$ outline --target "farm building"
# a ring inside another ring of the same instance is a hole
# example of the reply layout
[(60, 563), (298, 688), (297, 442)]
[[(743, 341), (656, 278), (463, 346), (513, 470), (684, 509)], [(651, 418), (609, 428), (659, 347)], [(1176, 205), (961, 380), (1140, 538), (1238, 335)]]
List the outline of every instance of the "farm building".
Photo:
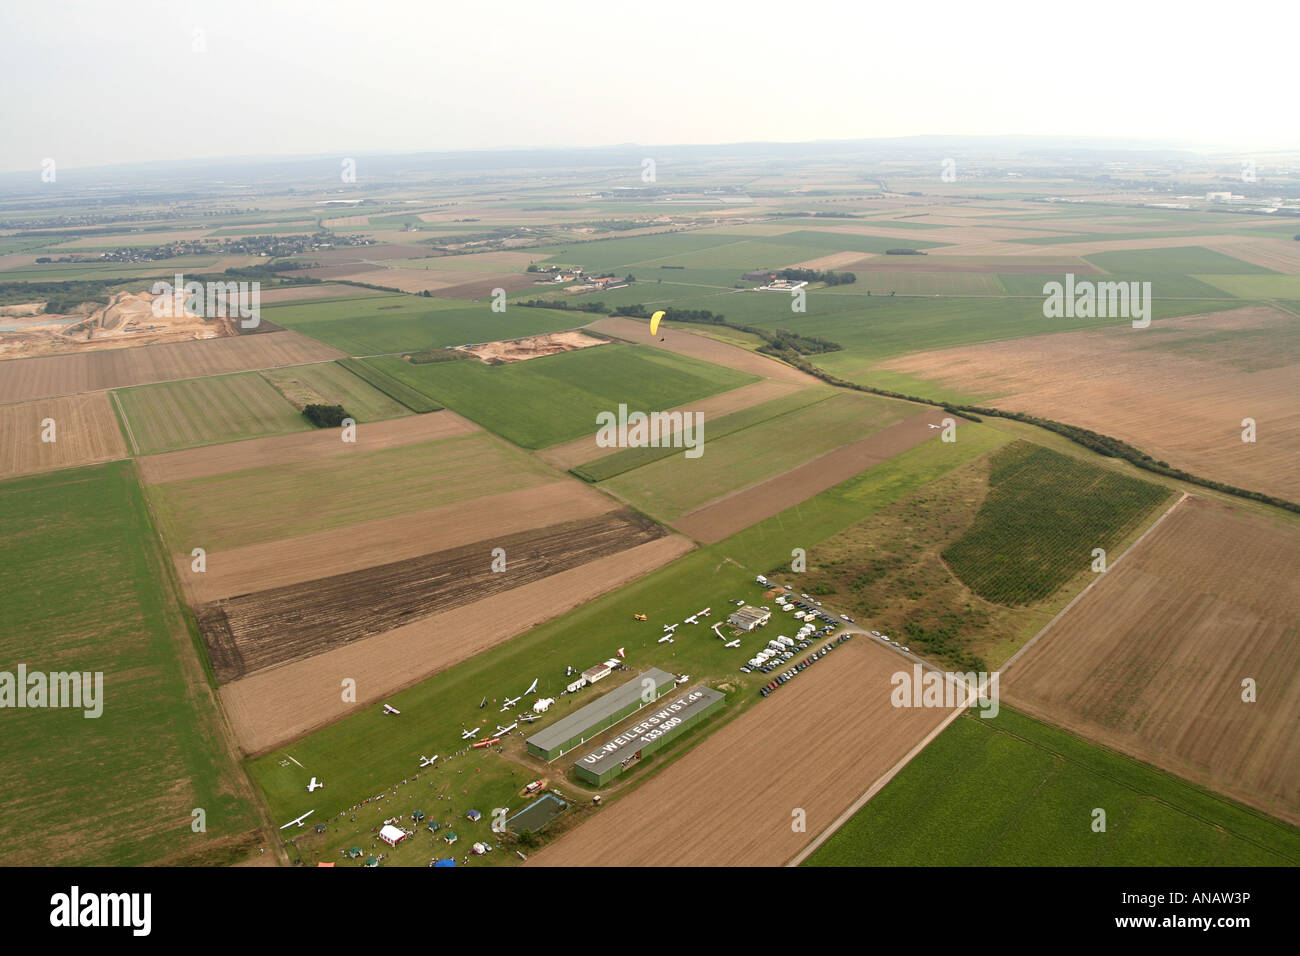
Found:
[(745, 605), (730, 615), (728, 619), (728, 623), (744, 631), (751, 631), (768, 623), (772, 613), (749, 605)]
[(575, 762), (574, 767), (579, 777), (587, 783), (603, 785), (620, 774), (635, 761), (656, 751), (720, 706), (725, 696), (719, 691), (700, 685), (673, 700), (614, 738), (598, 749)]
[(676, 682), (674, 676), (657, 668), (652, 668), (634, 678), (528, 738), (526, 744), (529, 753), (546, 761), (553, 760), (643, 707), (650, 702), (645, 699), (644, 690), (654, 687), (652, 700), (670, 691)]

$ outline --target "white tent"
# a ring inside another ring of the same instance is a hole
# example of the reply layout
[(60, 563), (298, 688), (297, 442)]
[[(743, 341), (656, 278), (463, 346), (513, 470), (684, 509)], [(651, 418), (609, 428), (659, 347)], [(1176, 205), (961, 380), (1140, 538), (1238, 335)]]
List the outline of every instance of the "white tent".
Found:
[(405, 839), (407, 835), (403, 830), (391, 825), (384, 825), (379, 833), (380, 839), (392, 846), (396, 846), (400, 842)]

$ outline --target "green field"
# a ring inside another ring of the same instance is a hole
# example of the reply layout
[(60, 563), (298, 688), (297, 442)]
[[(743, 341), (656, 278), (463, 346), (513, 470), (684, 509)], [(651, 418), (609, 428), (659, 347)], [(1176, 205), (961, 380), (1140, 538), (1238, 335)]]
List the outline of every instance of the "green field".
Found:
[(350, 416), (359, 422), (370, 422), (409, 415), (412, 411), (334, 361), (319, 364), (264, 371), (260, 373), (297, 408), (307, 404), (324, 404), (341, 405)]
[(942, 553), (952, 571), (977, 594), (990, 602), (1007, 605), (1030, 604), (1049, 596), (1069, 580), (1092, 565), (1095, 547), (1108, 552), (1170, 495), (1170, 490), (1027, 442), (1016, 442), (993, 455), (989, 492), (970, 529)]
[(1235, 296), (1243, 298), (1258, 298), (1281, 299), (1300, 297), (1300, 275), (1203, 275), (1198, 277), (1200, 281)]
[[(1211, 299), (1224, 297), (1225, 290), (1198, 277), (1170, 274), (1160, 274), (1115, 273), (1106, 275), (1076, 276), (1076, 281), (1107, 282), (1151, 282), (1151, 297), (1157, 302), (1164, 298), (1190, 298)], [(1064, 274), (1070, 271), (1067, 267), (1054, 274), (1032, 275), (1028, 274), (1000, 275), (1001, 281), (1009, 294), (1044, 298), (1043, 287), (1048, 282), (1064, 283)]]
[(290, 432), (311, 430), (314, 426), (256, 371), (121, 389), (114, 392), (126, 418), (130, 432), (140, 454), (149, 454)]
[(445, 505), (555, 480), (555, 472), (533, 458), (487, 435), (477, 434), (367, 452), (361, 446), (346, 458), (272, 465), (152, 486), (150, 492), (165, 540), (178, 552), (198, 546), (211, 551), (285, 538)]
[[(799, 543), (812, 546), (995, 446), (1003, 437), (981, 425), (970, 425), (963, 442), (923, 444), (723, 541), (687, 555), (665, 567), (391, 697), (404, 716), (395, 723), (371, 707), (249, 763), (250, 771), (265, 793), (274, 819), (287, 820), (314, 806), (330, 827), (321, 859), (332, 859), (384, 817), (420, 808), (440, 819), (445, 805), (435, 795), (449, 792), (459, 813), (474, 805), (487, 817), (496, 805), (518, 811), (524, 803), (514, 791), (526, 781), (514, 763), (477, 750), (445, 760), (463, 747), (461, 728), (492, 724), (503, 696), (519, 694), (535, 676), (539, 679), (537, 694), (557, 697), (567, 682), (565, 666), (604, 659), (619, 647), (626, 647), (628, 664), (638, 671), (653, 666), (731, 683), (740, 689), (728, 696), (730, 714), (754, 704), (757, 676), (740, 674), (738, 668), (765, 639), (749, 637), (741, 649), (729, 649), (713, 638), (658, 644), (659, 622), (677, 621), (711, 603), (716, 610), (729, 598), (754, 596), (753, 576), (789, 559), (792, 528), (799, 528)], [(418, 781), (399, 790), (399, 797), (333, 820), (334, 815), (414, 774), (419, 753), (444, 755), (437, 769), (420, 771)], [(422, 865), (447, 849), (422, 833), (411, 847), (391, 851), (393, 864)], [(305, 799), (300, 772), (285, 758), (286, 752), (331, 783), (327, 789)], [(592, 691), (566, 697), (548, 713), (548, 721), (594, 699)], [(494, 853), (474, 864), (510, 863), (514, 855)], [(648, 613), (649, 623), (634, 621), (634, 613)], [(487, 710), (476, 709), (484, 695), (490, 700)], [(462, 835), (486, 830), (458, 827)]]
[(756, 381), (756, 377), (662, 350), (615, 344), (608, 344), (495, 367), (469, 361), (416, 365), (395, 357), (372, 358), (365, 363), (525, 448), (540, 448), (595, 432), (597, 413), (617, 410), (620, 403), (628, 404), (629, 410), (653, 411), (664, 410)]
[(839, 294), (848, 293), (862, 295), (869, 291), (874, 295), (896, 293), (900, 295), (947, 295), (1000, 296), (1006, 292), (999, 276), (991, 273), (949, 272), (924, 272), (917, 270), (854, 270), (858, 280), (854, 284), (830, 287), (825, 290)]
[(1086, 260), (1099, 268), (1115, 273), (1157, 275), (1271, 275), (1274, 271), (1219, 252), (1197, 246), (1106, 252), (1085, 256)]
[(267, 306), (263, 314), (269, 320), (331, 345), (353, 356), (383, 355), (440, 347), (495, 341), (570, 329), (590, 321), (589, 317), (548, 309), (508, 308), (506, 312), (493, 312), (488, 302), (472, 306), (461, 302), (407, 295), (377, 295), (360, 298), (301, 302)]
[(443, 406), (428, 396), (415, 390), (373, 367), (364, 360), (348, 358), (335, 360), (337, 364), (343, 369), (414, 412), (423, 413), (440, 410)]
[[(717, 418), (705, 420), (705, 431), (708, 441), (714, 441), (728, 435), (831, 398), (838, 393), (829, 388), (813, 387)], [(590, 482), (599, 482), (660, 460), (682, 454), (682, 449), (669, 446), (627, 448), (571, 469), (574, 474)]]
[[(984, 719), (969, 712), (954, 722), (803, 864), (811, 866), (1300, 866), (1300, 831), (1167, 774), (1008, 709), (1004, 704), (997, 718)], [(1092, 831), (1096, 808), (1106, 811), (1106, 832)]]
[[(251, 833), (260, 821), (242, 772), (229, 760), (218, 715), (172, 590), (131, 461), (0, 482), (0, 530), (6, 559), (0, 563), (0, 657), (11, 674), (21, 662), (31, 671), (103, 672), (103, 715), (88, 720), (81, 709), (7, 709), (0, 712), (0, 763), (5, 773), (0, 832), (9, 865), (124, 866), (164, 861), (222, 863), (234, 854), (250, 852)], [(205, 809), (207, 833), (192, 832), (192, 809)]]
[(840, 447), (868, 436), (920, 410), (918, 406), (863, 393), (839, 392), (826, 401), (755, 424), (751, 427), (713, 440), (705, 423), (703, 453), (696, 459), (685, 458), (682, 452), (612, 478), (602, 485), (644, 512), (668, 523), (716, 498), (783, 473)]

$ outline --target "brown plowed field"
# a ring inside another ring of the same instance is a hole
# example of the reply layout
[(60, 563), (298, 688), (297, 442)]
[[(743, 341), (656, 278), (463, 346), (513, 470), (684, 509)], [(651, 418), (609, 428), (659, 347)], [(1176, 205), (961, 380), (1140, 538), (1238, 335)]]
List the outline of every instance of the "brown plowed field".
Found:
[(785, 473), (727, 496), (697, 509), (674, 522), (674, 528), (704, 543), (716, 542), (813, 496), (940, 433), (928, 425), (940, 423), (947, 413), (936, 409), (918, 414), (889, 426), (870, 436), (840, 448)]
[(1206, 248), (1260, 266), (1286, 274), (1300, 273), (1300, 242), (1270, 239), (1253, 239), (1243, 242), (1231, 242), (1227, 243), (1211, 242), (1202, 243)]
[[(1188, 497), (1004, 674), (1003, 697), (1011, 705), (1291, 822), (1300, 825), (1300, 588), (1300, 530), (1196, 497)], [(1242, 681), (1250, 677), (1258, 683), (1258, 701), (1242, 702)]]
[[(780, 866), (791, 859), (951, 713), (945, 708), (897, 708), (890, 705), (891, 674), (912, 669), (909, 662), (860, 635), (842, 645), (773, 695), (712, 734), (660, 773), (530, 858), (529, 866)], [(806, 812), (806, 832), (793, 832), (792, 815), (796, 807)]]
[[(801, 390), (800, 386), (793, 383), (771, 380), (764, 380), (704, 399), (673, 408), (667, 411), (702, 412), (706, 420), (721, 417)], [(539, 451), (537, 456), (554, 466), (565, 470), (610, 454), (610, 449), (596, 445), (596, 434), (592, 433), (577, 439)]]
[(336, 430), (326, 430), (268, 437), (147, 456), (139, 460), (144, 482), (151, 484), (206, 477), (258, 467), (326, 459), (358, 452), (362, 453), (473, 433), (480, 430), (478, 426), (447, 410), (437, 412), (357, 425), (355, 444), (342, 442)]
[[(266, 670), (221, 687), (219, 692), (239, 744), (249, 754), (262, 753), (496, 646), (526, 630), (650, 572), (689, 551), (692, 543), (677, 535), (669, 535), (546, 578), (309, 658)], [(343, 704), (339, 689), (344, 676), (356, 679), (358, 703)]]
[(598, 320), (586, 327), (593, 331), (641, 344), (664, 349), (744, 372), (780, 381), (808, 384), (823, 384), (819, 379), (778, 361), (740, 347), (692, 333), (676, 325), (671, 328), (666, 324), (660, 327), (658, 335), (666, 340), (662, 342), (649, 335), (648, 323), (620, 317), (610, 317)]
[[(0, 478), (128, 457), (122, 435), (106, 391), (89, 394), (0, 406)], [(55, 442), (42, 442), (42, 421), (47, 418), (54, 419)]]
[(0, 361), (0, 404), (69, 394), (244, 371), (330, 361), (344, 356), (342, 352), (290, 331), (258, 335), (246, 335), (86, 353)]
[[(1295, 315), (1269, 307), (1258, 306), (1211, 314), (1163, 320), (1146, 329), (1134, 329), (1122, 320), (1105, 329), (1042, 335), (1002, 342), (921, 353), (885, 363), (884, 367), (939, 381), (954, 389), (977, 395), (998, 394), (982, 403), (1063, 421), (1128, 441), (1154, 457), (1198, 475), (1293, 500), (1300, 500), (1300, 470), (1294, 466), (1300, 442), (1300, 358), (1277, 346), (1296, 324)], [(1256, 421), (1258, 438), (1254, 444), (1241, 441), (1243, 418)]]
[(491, 537), (542, 527), (559, 519), (586, 519), (615, 509), (617, 503), (580, 482), (565, 480), (402, 515), (281, 540), (209, 553), (204, 574), (192, 574), (190, 554), (178, 554), (173, 558), (188, 601), (195, 604), (302, 583), (452, 548)]
[[(203, 605), (195, 613), (219, 683), (227, 682), (275, 665), (302, 659), (384, 632), (437, 612), (441, 613), (527, 584), (664, 536), (663, 527), (627, 509), (590, 518), (573, 520), (480, 540), (456, 548)], [(508, 568), (503, 573), (491, 568), (495, 548), (504, 549)]]

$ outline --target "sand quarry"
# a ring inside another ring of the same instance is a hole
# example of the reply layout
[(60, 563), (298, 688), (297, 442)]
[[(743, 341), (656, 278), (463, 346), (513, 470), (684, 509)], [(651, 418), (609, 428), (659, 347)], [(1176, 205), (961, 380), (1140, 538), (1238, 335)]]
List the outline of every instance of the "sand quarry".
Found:
[(458, 347), (458, 351), (468, 352), (488, 364), (507, 364), (525, 361), (529, 359), (607, 344), (607, 340), (593, 337), (578, 330), (537, 335), (518, 339), (493, 342), (478, 345)]

